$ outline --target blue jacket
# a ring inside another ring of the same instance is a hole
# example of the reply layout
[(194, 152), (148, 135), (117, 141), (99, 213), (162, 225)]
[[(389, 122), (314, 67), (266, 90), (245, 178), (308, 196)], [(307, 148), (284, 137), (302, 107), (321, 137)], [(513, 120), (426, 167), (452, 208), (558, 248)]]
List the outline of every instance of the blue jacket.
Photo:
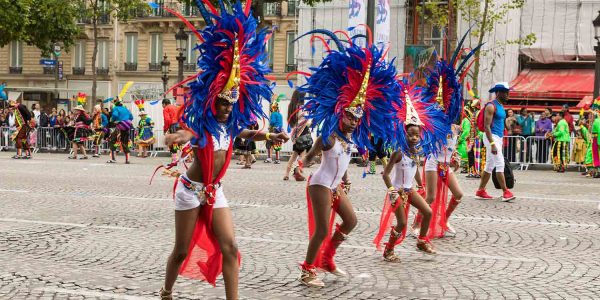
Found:
[(281, 113), (276, 111), (277, 112), (272, 112), (270, 116), (270, 127), (276, 128), (277, 129), (282, 130), (283, 126), (283, 121)]
[(109, 122), (108, 123), (108, 119), (107, 117), (103, 112), (101, 115), (101, 123), (102, 127), (107, 127)]
[(114, 106), (112, 112), (111, 117), (111, 121), (115, 123), (116, 123), (127, 120), (133, 121), (133, 116), (129, 110), (123, 106)]

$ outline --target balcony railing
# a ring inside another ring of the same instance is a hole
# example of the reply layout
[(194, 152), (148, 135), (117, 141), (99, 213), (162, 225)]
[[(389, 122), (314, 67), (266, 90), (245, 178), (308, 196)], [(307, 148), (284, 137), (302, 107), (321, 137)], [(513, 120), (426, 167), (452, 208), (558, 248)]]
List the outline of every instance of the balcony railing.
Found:
[(281, 3), (264, 3), (264, 10), (263, 12), (265, 16), (281, 16)]
[(72, 70), (73, 75), (85, 75), (85, 67), (73, 67)]
[(48, 74), (52, 75), (55, 74), (55, 66), (43, 66), (43, 74), (49, 75)]
[(184, 65), (184, 72), (196, 72), (197, 66), (196, 64), (192, 63), (187, 63), (185, 64)]
[(124, 66), (125, 71), (137, 71), (137, 63), (125, 63)]
[(161, 63), (149, 63), (149, 71), (161, 71)]
[(109, 71), (109, 69), (107, 68), (96, 68), (96, 74), (99, 75), (108, 75)]
[[(104, 24), (109, 24), (110, 22), (110, 15), (108, 14), (103, 14), (98, 17), (97, 24), (101, 25)], [(77, 20), (78, 24), (92, 24), (92, 18), (88, 16), (82, 16)]]
[(298, 0), (288, 0), (287, 3), (288, 7), (287, 14), (289, 16), (294, 16), (298, 15)]
[(9, 73), (12, 74), (22, 74), (22, 67), (11, 67), (13, 66), (9, 67)]
[(297, 64), (286, 64), (285, 68), (285, 72), (289, 72), (296, 71), (297, 69)]

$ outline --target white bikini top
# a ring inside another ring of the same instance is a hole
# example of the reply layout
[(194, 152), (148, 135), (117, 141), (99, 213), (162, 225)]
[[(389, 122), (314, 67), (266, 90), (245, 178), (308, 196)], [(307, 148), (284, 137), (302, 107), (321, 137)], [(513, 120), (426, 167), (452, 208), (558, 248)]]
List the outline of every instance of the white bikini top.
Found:
[(391, 178), (393, 187), (397, 189), (411, 189), (413, 185), (413, 181), (415, 176), (417, 172), (418, 166), (416, 162), (411, 158), (407, 155), (403, 153), (401, 161), (395, 164), (393, 169), (393, 173)]
[(310, 185), (319, 185), (327, 187), (333, 190), (335, 190), (341, 182), (343, 176), (347, 170), (351, 159), (352, 144), (347, 144), (343, 143), (338, 139), (336, 139), (332, 148), (326, 151), (322, 151), (322, 161), (319, 168), (312, 176), (310, 180)]

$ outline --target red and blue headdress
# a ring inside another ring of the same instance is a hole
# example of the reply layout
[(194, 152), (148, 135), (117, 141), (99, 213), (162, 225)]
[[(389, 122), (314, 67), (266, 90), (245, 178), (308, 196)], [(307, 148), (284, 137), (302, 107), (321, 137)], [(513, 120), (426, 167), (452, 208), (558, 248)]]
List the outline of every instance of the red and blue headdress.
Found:
[[(470, 30), (462, 37), (449, 62), (443, 59), (437, 61), (427, 77), (427, 87), (423, 90), (426, 98), (430, 98), (430, 100), (435, 101), (448, 117), (449, 125), (460, 118), (464, 100), (461, 84), (469, 69), (474, 61), (467, 65), (468, 61), (480, 48), (483, 44), (479, 45), (473, 49), (463, 49), (462, 46)], [(460, 57), (466, 55), (458, 67), (457, 67)]]
[(425, 88), (419, 87), (415, 84), (410, 85), (405, 79), (401, 84), (400, 96), (394, 105), (397, 114), (396, 117), (401, 122), (401, 126), (396, 126), (397, 140), (397, 147), (405, 153), (410, 153), (409, 147), (406, 138), (406, 125), (415, 125), (420, 127), (421, 139), (418, 149), (420, 155), (427, 155), (431, 153), (435, 153), (445, 145), (447, 135), (451, 133), (450, 126), (447, 126), (448, 122), (448, 117), (440, 107), (432, 101), (433, 95), (427, 92)]
[(196, 2), (207, 25), (204, 29), (198, 32), (193, 25), (175, 12), (176, 16), (183, 20), (201, 42), (194, 48), (200, 50), (200, 55), (198, 59), (199, 73), (185, 80), (177, 86), (187, 83), (190, 89), (184, 104), (182, 120), (187, 126), (197, 134), (196, 142), (202, 147), (206, 144), (206, 132), (217, 137), (221, 134), (220, 127), (215, 117), (216, 113), (216, 104), (217, 97), (233, 103), (233, 109), (226, 125), (232, 135), (236, 136), (246, 127), (252, 123), (252, 116), (266, 117), (261, 104), (263, 100), (270, 101), (272, 97), (270, 82), (265, 75), (271, 72), (268, 66), (266, 51), (266, 43), (271, 34), (265, 29), (257, 29), (258, 22), (250, 13), (251, 1), (247, 0), (243, 6), (239, 1), (231, 5), (231, 11), (227, 10), (223, 1), (219, 0), (219, 7), (218, 11), (208, 0), (197, 0)]
[[(312, 127), (317, 129), (317, 134), (321, 136), (324, 143), (328, 143), (329, 138), (334, 132), (341, 138), (345, 137), (340, 131), (340, 126), (343, 114), (347, 112), (352, 114), (359, 119), (359, 123), (352, 135), (353, 141), (359, 149), (372, 148), (369, 138), (370, 134), (389, 143), (394, 145), (396, 137), (393, 133), (395, 112), (392, 106), (392, 99), (398, 96), (400, 86), (396, 80), (396, 69), (393, 65), (393, 60), (389, 63), (384, 60), (385, 53), (370, 42), (366, 48), (362, 48), (352, 41), (360, 36), (347, 40), (348, 46), (344, 46), (333, 32), (318, 29), (308, 32), (300, 37), (313, 34), (322, 34), (328, 37), (335, 43), (337, 50), (331, 50), (320, 36), (314, 36), (311, 41), (317, 38), (322, 41), (328, 53), (320, 65), (311, 69), (312, 73), (298, 72), (289, 73), (305, 75), (308, 82), (297, 89), (307, 94), (304, 109), (307, 113), (307, 117), (312, 120)], [(347, 36), (345, 32), (337, 31), (342, 33)]]

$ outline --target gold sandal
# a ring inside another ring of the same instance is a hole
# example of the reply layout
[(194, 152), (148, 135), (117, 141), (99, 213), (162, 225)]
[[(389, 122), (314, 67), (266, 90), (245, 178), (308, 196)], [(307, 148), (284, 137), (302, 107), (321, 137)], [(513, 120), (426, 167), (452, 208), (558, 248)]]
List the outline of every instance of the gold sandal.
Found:
[(159, 294), (161, 298), (161, 300), (171, 300), (173, 299), (172, 295), (172, 291), (167, 291), (169, 290), (164, 289), (164, 287), (161, 287)]
[(383, 255), (384, 261), (393, 263), (397, 263), (401, 262), (400, 257), (396, 255), (393, 249), (387, 249), (387, 247), (384, 251)]

